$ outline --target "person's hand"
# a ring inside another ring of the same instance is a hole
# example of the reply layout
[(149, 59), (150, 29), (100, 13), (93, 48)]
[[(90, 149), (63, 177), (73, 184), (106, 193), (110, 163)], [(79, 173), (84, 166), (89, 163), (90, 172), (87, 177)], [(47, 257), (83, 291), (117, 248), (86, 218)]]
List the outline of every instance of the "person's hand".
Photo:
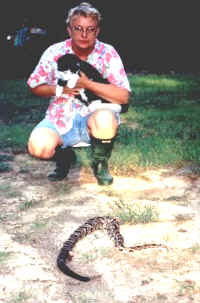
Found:
[(89, 80), (87, 76), (82, 72), (80, 72), (80, 76), (76, 84), (76, 87), (79, 88), (87, 88), (87, 83)]
[(66, 94), (70, 96), (75, 96), (80, 94), (80, 88), (74, 87), (76, 88), (68, 88), (66, 85), (63, 90), (63, 94)]

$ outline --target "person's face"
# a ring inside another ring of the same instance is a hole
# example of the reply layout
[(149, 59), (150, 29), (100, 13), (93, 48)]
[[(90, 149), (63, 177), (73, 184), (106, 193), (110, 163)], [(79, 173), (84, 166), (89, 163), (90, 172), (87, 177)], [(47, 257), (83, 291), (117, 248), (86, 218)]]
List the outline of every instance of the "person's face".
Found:
[(80, 50), (92, 50), (94, 47), (96, 39), (99, 33), (99, 26), (98, 28), (96, 21), (91, 17), (77, 16), (73, 18), (71, 23), (67, 28), (69, 34), (72, 39), (73, 43), (73, 46), (79, 49)]

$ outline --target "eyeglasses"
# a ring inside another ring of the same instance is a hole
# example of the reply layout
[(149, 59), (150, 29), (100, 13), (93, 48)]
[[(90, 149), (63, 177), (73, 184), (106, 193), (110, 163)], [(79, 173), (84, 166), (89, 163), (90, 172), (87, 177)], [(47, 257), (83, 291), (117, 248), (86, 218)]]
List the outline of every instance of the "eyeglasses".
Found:
[(81, 26), (71, 26), (71, 28), (75, 33), (80, 34), (86, 33), (87, 35), (92, 34), (94, 34), (96, 31), (96, 27), (92, 26), (90, 26), (85, 29)]

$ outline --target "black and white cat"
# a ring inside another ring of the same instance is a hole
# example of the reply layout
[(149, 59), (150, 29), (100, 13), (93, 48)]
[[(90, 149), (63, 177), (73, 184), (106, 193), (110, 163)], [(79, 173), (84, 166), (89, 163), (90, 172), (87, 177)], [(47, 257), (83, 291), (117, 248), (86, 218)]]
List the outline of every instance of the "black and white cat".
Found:
[[(61, 87), (67, 86), (72, 89), (76, 84), (81, 72), (85, 73), (88, 78), (94, 81), (107, 84), (109, 83), (107, 79), (104, 79), (97, 69), (87, 62), (79, 59), (76, 55), (72, 54), (66, 54), (58, 59), (57, 63), (58, 65), (58, 78), (57, 85)], [(117, 111), (123, 113), (128, 111), (128, 105), (124, 105), (114, 104), (109, 102), (104, 99), (97, 96), (89, 90), (85, 90), (81, 90), (80, 95), (76, 97), (82, 102), (88, 106), (93, 102), (98, 100), (98, 102), (105, 103), (113, 106), (114, 105)]]

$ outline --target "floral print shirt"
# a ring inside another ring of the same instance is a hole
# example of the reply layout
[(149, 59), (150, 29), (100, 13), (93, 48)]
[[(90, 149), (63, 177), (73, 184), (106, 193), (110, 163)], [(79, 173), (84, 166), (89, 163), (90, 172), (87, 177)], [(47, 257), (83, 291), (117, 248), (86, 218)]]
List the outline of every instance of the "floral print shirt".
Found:
[[(120, 57), (114, 48), (110, 45), (97, 40), (96, 41), (94, 49), (88, 57), (87, 62), (94, 66), (101, 74), (105, 78), (111, 83), (131, 91), (128, 79), (126, 75), (124, 67)], [(67, 39), (67, 40), (57, 43), (47, 48), (42, 55), (37, 65), (27, 81), (28, 86), (34, 88), (42, 84), (57, 85), (57, 60), (62, 56), (66, 54), (73, 54), (71, 43), (71, 39)], [(89, 111), (87, 106), (80, 102), (77, 98), (66, 95), (59, 97), (51, 97), (49, 106), (46, 112), (46, 118), (54, 124), (57, 130), (61, 135), (70, 130), (73, 124), (73, 118), (77, 112), (82, 116), (88, 115)]]

